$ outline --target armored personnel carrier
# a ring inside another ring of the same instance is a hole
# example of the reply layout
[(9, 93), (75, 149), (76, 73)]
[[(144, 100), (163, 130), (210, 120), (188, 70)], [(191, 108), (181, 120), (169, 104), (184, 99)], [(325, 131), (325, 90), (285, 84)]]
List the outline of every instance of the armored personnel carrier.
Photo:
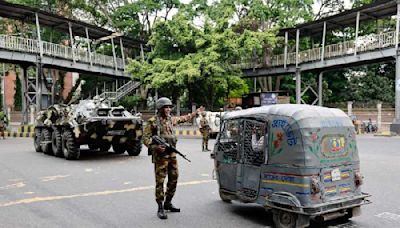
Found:
[(141, 117), (137, 115), (133, 115), (121, 106), (117, 107), (113, 107), (107, 102), (97, 99), (92, 100), (81, 100), (77, 105), (66, 105), (58, 104), (51, 106), (46, 111), (41, 111), (37, 117), (36, 121), (34, 141), (35, 151), (60, 157), (64, 157), (69, 160), (75, 160), (80, 158), (80, 145), (88, 145), (90, 150), (108, 151), (112, 145), (114, 153), (121, 154), (126, 151), (130, 156), (136, 156), (140, 154), (142, 146), (143, 122)]

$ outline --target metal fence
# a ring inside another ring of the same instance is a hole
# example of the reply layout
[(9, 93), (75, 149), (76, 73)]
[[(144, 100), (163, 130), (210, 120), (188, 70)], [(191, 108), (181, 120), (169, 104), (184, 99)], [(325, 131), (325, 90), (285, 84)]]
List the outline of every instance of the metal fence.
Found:
[[(356, 51), (357, 53), (364, 52), (396, 46), (395, 45), (395, 31), (391, 31), (391, 32), (375, 34), (371, 34), (364, 36), (358, 37), (357, 41), (352, 40), (325, 46), (323, 55), (325, 59), (354, 54)], [(240, 62), (239, 65), (242, 69), (254, 68), (259, 68), (267, 66), (283, 66), (285, 61), (285, 54), (280, 54), (278, 55), (273, 55), (268, 62), (260, 61), (260, 59), (256, 60), (257, 61), (247, 59)], [(322, 57), (322, 47), (315, 48), (306, 50), (298, 52), (298, 64), (303, 63), (317, 61), (321, 61)], [(286, 65), (296, 64), (296, 52), (287, 53)]]
[(116, 58), (116, 63), (114, 61), (114, 57), (92, 52), (90, 53), (87, 48), (73, 47), (57, 44), (52, 43), (44, 41), (40, 42), (36, 40), (32, 39), (19, 37), (15, 36), (5, 35), (0, 35), (0, 48), (9, 50), (22, 52), (29, 53), (40, 54), (41, 47), (43, 51), (43, 55), (51, 57), (56, 58), (66, 59), (78, 62), (87, 63), (91, 63), (94, 65), (98, 65), (113, 68), (115, 68), (115, 64), (117, 65), (116, 67), (123, 70), (127, 63), (120, 58)]

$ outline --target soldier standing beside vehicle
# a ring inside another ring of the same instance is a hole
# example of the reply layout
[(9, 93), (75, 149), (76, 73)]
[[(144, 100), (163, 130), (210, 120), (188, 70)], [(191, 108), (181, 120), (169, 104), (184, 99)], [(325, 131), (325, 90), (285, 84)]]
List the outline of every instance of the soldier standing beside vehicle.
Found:
[[(157, 216), (161, 219), (167, 219), (167, 215), (165, 214), (165, 210), (169, 210), (171, 212), (180, 212), (180, 209), (174, 206), (171, 202), (176, 190), (178, 175), (178, 165), (176, 155), (174, 152), (167, 154), (165, 152), (165, 146), (157, 145), (152, 142), (152, 136), (158, 135), (171, 145), (175, 147), (177, 142), (177, 139), (174, 133), (173, 126), (180, 123), (186, 122), (190, 122), (197, 113), (193, 113), (186, 116), (175, 117), (171, 117), (171, 112), (173, 105), (170, 99), (163, 97), (156, 101), (157, 114), (149, 119), (144, 128), (143, 142), (149, 149), (149, 151), (152, 155), (152, 162), (154, 163), (155, 171), (155, 181), (156, 179), (155, 195), (158, 206)], [(167, 188), (164, 193), (164, 180), (168, 176)]]
[(204, 110), (202, 113), (202, 117), (200, 121), (200, 131), (202, 134), (202, 151), (210, 151), (208, 148), (208, 141), (210, 132), (210, 128), (209, 123), (206, 117), (206, 113)]
[(5, 131), (8, 124), (8, 120), (6, 115), (1, 109), (0, 111), (0, 136), (2, 136), (4, 140), (5, 138)]

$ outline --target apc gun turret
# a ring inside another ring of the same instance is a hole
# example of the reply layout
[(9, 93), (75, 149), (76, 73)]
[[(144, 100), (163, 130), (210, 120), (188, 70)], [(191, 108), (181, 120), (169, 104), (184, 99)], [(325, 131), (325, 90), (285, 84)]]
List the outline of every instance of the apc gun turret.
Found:
[(112, 146), (115, 153), (120, 154), (126, 152), (131, 156), (139, 156), (142, 146), (143, 122), (141, 117), (137, 115), (133, 115), (121, 106), (117, 107), (113, 107), (108, 103), (95, 98), (94, 100), (83, 100), (75, 105), (63, 105), (59, 104), (51, 106), (45, 111), (41, 111), (38, 116), (36, 121), (34, 143), (36, 151), (69, 159), (79, 159), (81, 145), (88, 145), (89, 149), (94, 150), (108, 151)]

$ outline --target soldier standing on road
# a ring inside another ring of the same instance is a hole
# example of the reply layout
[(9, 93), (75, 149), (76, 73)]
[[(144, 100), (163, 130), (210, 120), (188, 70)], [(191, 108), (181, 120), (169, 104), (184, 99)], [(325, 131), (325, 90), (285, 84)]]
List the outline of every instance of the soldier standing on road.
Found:
[(209, 137), (210, 129), (209, 123), (206, 117), (206, 113), (204, 110), (202, 113), (202, 117), (200, 121), (200, 131), (202, 134), (202, 151), (211, 151), (208, 148), (208, 141)]
[(5, 138), (5, 131), (8, 124), (8, 120), (6, 115), (1, 109), (0, 111), (0, 136), (2, 136), (4, 140)]
[[(149, 149), (149, 151), (152, 155), (152, 162), (154, 163), (155, 171), (155, 181), (156, 179), (155, 195), (158, 206), (157, 216), (161, 219), (167, 219), (167, 216), (164, 210), (168, 210), (171, 212), (180, 212), (180, 209), (174, 206), (171, 202), (176, 190), (178, 175), (178, 165), (176, 155), (174, 152), (169, 154), (164, 153), (165, 151), (165, 147), (158, 145), (152, 143), (152, 136), (157, 135), (161, 137), (171, 145), (175, 147), (177, 142), (177, 139), (174, 133), (173, 126), (180, 123), (186, 122), (190, 122), (197, 113), (193, 113), (186, 116), (176, 117), (171, 117), (171, 112), (173, 105), (170, 99), (163, 97), (156, 101), (157, 115), (150, 118), (144, 128), (143, 142)], [(167, 189), (164, 193), (164, 182), (167, 175), (168, 175)]]

